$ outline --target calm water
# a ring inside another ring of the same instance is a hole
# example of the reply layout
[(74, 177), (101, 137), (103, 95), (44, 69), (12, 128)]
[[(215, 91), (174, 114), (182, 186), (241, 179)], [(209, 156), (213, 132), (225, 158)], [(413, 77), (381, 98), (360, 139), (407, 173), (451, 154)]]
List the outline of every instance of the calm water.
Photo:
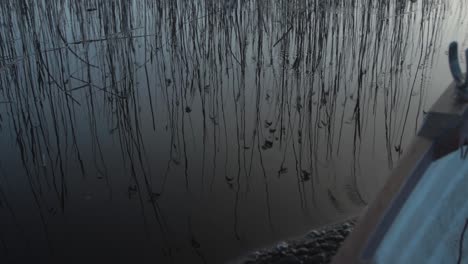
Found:
[(458, 40), (463, 48), (468, 48), (467, 6), (464, 0), (402, 1), (241, 0), (237, 1), (199, 0), (170, 1), (130, 0), (35, 1), (2, 0), (0, 6), (0, 255), (7, 262), (17, 263), (32, 259), (41, 262), (137, 261), (141, 263), (217, 263), (231, 259), (247, 251), (359, 213), (374, 197), (420, 125), (425, 113), (450, 82), (446, 52), (450, 41)]

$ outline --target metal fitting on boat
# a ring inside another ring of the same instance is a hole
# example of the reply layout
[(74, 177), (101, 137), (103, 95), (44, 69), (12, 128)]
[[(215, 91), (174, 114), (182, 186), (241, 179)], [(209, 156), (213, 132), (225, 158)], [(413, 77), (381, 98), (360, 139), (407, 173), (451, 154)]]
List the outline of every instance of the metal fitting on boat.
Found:
[[(450, 70), (455, 81), (457, 89), (457, 93), (460, 100), (468, 101), (468, 67), (464, 77), (461, 69), (458, 56), (458, 42), (452, 42), (449, 47), (449, 64)], [(468, 48), (465, 51), (465, 61), (468, 66)]]

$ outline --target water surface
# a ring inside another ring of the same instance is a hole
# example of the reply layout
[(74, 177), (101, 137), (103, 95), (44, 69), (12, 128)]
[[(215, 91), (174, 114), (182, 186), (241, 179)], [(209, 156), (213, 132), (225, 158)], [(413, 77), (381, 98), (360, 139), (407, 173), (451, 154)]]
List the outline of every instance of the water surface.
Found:
[(462, 48), (468, 48), (466, 8), (464, 1), (367, 1), (272, 0), (230, 1), (205, 0), (155, 1), (120, 0), (48, 1), (5, 0), (0, 3), (0, 254), (5, 261), (17, 262), (33, 259), (41, 261), (138, 261), (144, 263), (220, 263), (247, 251), (359, 213), (375, 196), (390, 170), (405, 151), (431, 105), (451, 81), (447, 64), (447, 46), (456, 39)]

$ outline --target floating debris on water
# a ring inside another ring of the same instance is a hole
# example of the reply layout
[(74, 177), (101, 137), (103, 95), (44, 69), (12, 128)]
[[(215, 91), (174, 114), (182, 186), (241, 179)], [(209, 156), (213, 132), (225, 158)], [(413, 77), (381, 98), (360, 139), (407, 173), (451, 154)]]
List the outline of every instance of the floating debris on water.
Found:
[(273, 141), (267, 140), (266, 139), (262, 147), (263, 150), (271, 149), (273, 146)]
[(310, 177), (311, 173), (305, 170), (302, 170), (302, 181), (309, 181), (310, 179)]

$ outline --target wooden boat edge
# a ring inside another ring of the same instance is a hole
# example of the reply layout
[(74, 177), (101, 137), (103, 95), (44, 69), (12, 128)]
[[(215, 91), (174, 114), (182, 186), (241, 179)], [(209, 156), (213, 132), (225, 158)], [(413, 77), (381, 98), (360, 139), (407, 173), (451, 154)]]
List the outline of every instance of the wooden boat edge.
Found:
[(453, 82), (444, 92), (431, 109), (420, 131), (414, 138), (405, 154), (390, 174), (386, 183), (376, 198), (368, 207), (350, 235), (345, 241), (335, 257), (332, 263), (371, 263), (373, 254), (410, 193), (428, 167), (432, 162), (448, 153), (456, 151), (459, 146), (461, 136), (465, 129), (468, 112), (466, 101), (459, 100), (457, 93), (457, 83)]

